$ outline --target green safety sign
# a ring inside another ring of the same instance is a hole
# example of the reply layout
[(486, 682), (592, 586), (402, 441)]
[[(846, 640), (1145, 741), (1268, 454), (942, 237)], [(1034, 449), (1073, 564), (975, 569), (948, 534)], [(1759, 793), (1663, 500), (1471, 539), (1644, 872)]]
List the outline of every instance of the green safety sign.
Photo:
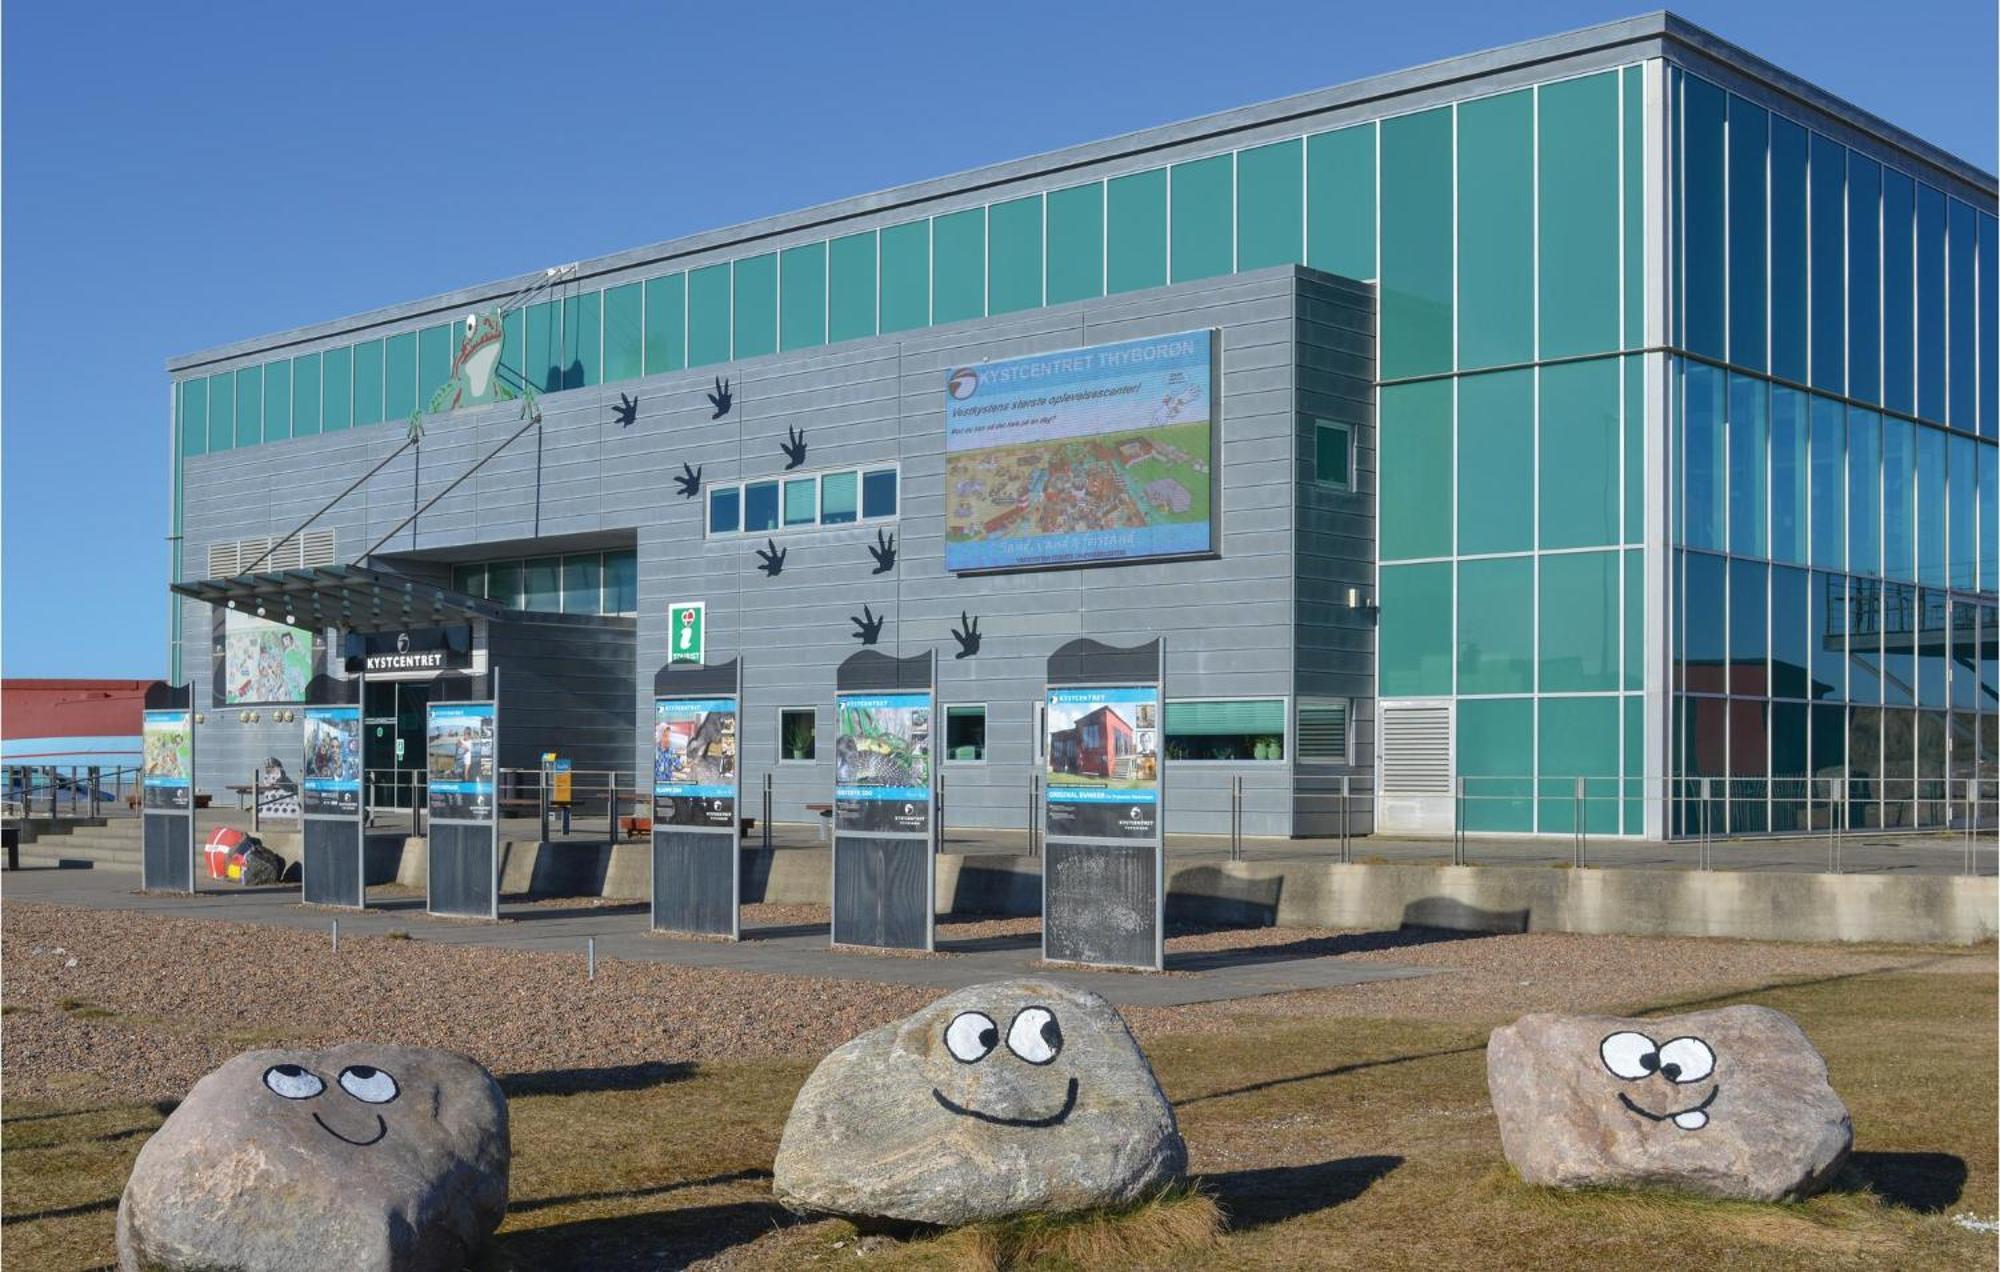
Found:
[(704, 662), (705, 640), (705, 605), (701, 600), (670, 603), (669, 662), (690, 662), (698, 664)]

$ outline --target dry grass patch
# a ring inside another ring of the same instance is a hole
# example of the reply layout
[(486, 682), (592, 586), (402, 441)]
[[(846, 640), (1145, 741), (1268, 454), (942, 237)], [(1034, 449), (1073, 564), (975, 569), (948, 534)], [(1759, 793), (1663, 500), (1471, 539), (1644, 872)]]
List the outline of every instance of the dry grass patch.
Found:
[(1195, 1188), (1183, 1187), (1166, 1192), (1129, 1208), (1053, 1216), (1032, 1216), (1005, 1222), (983, 1223), (946, 1232), (919, 1243), (910, 1253), (918, 1259), (937, 1256), (968, 1272), (995, 1272), (1019, 1268), (1076, 1269), (1135, 1266), (1183, 1266), (1195, 1264), (1220, 1241), (1226, 1220), (1213, 1198)]

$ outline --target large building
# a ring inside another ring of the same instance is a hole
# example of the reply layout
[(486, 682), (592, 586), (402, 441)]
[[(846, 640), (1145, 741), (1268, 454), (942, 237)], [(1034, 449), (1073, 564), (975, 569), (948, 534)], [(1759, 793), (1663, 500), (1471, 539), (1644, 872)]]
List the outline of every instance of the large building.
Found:
[[(936, 649), (950, 826), (1023, 826), (1040, 757), (1046, 658), (1067, 640), (1166, 641), (1168, 825), (1177, 832), (1223, 831), (1238, 782), (1248, 834), (1330, 832), (1341, 778), (1377, 794), (1380, 830), (1450, 830), (1456, 811), (1477, 831), (1570, 834), (1582, 810), (1591, 833), (1657, 836), (1824, 827), (1832, 804), (1854, 826), (1940, 825), (1961, 818), (1967, 778), (1996, 772), (2000, 380), (1995, 177), (1675, 17), (1655, 14), (791, 213), (173, 359), (173, 665), (202, 709), (198, 785), (219, 787), (300, 746), (290, 703), (346, 650), (371, 652), (369, 767), (418, 768), (424, 702), (498, 692), (504, 766), (559, 749), (583, 769), (650, 766), (653, 674), (668, 657), (670, 603), (701, 600), (709, 660), (743, 656), (745, 789), (771, 775), (780, 820), (831, 798), (834, 667), (867, 640), (898, 656)], [(1056, 394), (1013, 452), (981, 447), (965, 397), (1120, 361), (1133, 343), (1194, 353), (1150, 423), (1093, 443), (1085, 393), (1161, 395), (1152, 380)]]

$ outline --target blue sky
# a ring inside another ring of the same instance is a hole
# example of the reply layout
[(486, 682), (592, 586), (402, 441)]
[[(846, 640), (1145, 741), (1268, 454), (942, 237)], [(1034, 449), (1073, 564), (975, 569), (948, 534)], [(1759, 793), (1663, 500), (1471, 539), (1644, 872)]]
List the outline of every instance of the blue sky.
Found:
[[(4, 9), (4, 392), (0, 671), (13, 676), (150, 676), (164, 673), (169, 356), (570, 260), (1628, 15), (1639, 9), (1593, 3), (1259, 3), (730, 5), (680, 3), (350, 3), (309, 8), (263, 3), (77, 5), (66, 0), (9, 0)], [(1990, 170), (1995, 166), (1995, 9), (1989, 0), (1699, 2), (1678, 7), (1683, 16)]]

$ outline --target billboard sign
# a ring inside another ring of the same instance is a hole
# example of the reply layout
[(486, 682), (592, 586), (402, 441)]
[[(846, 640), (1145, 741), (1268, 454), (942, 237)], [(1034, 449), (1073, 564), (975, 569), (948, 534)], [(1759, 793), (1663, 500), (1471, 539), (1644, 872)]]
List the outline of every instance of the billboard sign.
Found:
[(835, 746), (835, 817), (837, 830), (861, 833), (887, 832), (926, 834), (930, 833), (932, 770), (932, 695), (928, 692), (907, 693), (843, 693), (838, 695), (838, 729)]
[(953, 573), (1202, 555), (1213, 552), (1215, 331), (1196, 331), (956, 368), (946, 382), (946, 567)]
[(362, 766), (362, 720), (359, 706), (328, 706), (305, 708), (304, 738), (305, 756), (301, 787), (301, 808), (304, 814), (323, 816), (358, 816), (360, 807)]
[(430, 817), (458, 821), (492, 821), (496, 815), (496, 708), (492, 702), (434, 703), (427, 707), (426, 760), (429, 788), (428, 804)]
[(734, 696), (703, 699), (656, 699), (654, 775), (655, 825), (664, 826), (729, 828), (736, 814), (738, 736), (738, 704)]
[(221, 611), (219, 705), (303, 702), (315, 668), (316, 638), (312, 632), (236, 610)]
[(1157, 834), (1159, 798), (1161, 712), (1158, 688), (1144, 687), (1067, 688), (1048, 690), (1046, 754), (1047, 832), (1051, 837), (1152, 840)]
[(185, 710), (148, 710), (143, 713), (142, 731), (143, 743), (142, 803), (145, 809), (186, 813), (192, 810), (193, 737), (192, 712)]

